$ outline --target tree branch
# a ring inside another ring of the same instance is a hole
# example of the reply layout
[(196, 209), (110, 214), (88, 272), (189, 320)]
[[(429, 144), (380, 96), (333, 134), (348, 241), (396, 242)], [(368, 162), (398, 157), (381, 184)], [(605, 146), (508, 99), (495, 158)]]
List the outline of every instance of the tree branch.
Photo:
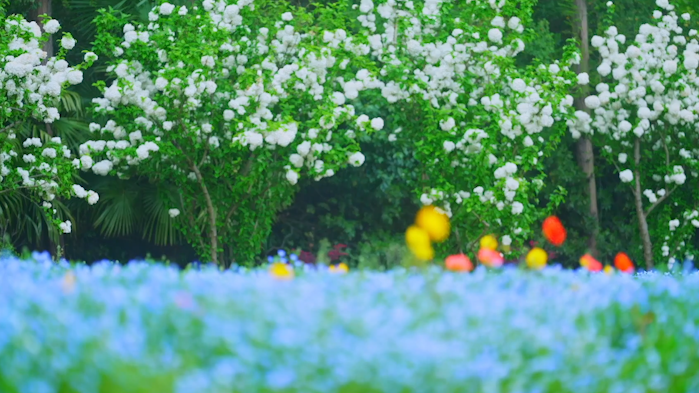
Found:
[(648, 216), (655, 208), (672, 194), (679, 186), (680, 185), (675, 185), (670, 191), (665, 193), (665, 194), (649, 207), (647, 211), (644, 214), (645, 217), (649, 217)]
[(0, 128), (0, 133), (3, 133), (20, 124), (21, 124), (21, 121), (17, 121), (13, 123), (1, 129)]

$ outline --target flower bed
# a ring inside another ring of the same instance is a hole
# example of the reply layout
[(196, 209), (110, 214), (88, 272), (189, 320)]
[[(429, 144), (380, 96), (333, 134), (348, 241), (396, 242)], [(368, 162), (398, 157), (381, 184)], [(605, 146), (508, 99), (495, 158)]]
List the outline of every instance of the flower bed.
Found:
[(540, 271), (506, 269), (492, 273), (479, 266), (472, 274), (451, 273), (435, 267), (422, 272), (409, 271), (332, 273), (299, 271), (292, 280), (276, 280), (266, 269), (238, 272), (207, 269), (184, 271), (158, 264), (134, 263), (123, 266), (101, 263), (91, 267), (52, 263), (38, 254), (33, 262), (4, 257), (0, 262), (0, 390), (4, 392), (337, 392), (699, 392), (699, 299), (696, 295), (699, 276), (599, 274), (550, 267)]

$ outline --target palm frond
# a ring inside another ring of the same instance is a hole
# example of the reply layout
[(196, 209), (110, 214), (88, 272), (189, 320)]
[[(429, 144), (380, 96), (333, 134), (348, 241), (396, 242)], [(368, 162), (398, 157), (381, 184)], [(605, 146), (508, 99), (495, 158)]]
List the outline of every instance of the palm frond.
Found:
[(18, 219), (22, 211), (24, 211), (24, 201), (18, 190), (8, 191), (9, 192), (0, 193), (0, 225), (6, 228), (9, 227), (14, 227), (17, 232), (22, 231), (21, 227), (24, 223), (23, 221)]
[(88, 132), (88, 125), (86, 121), (81, 118), (67, 117), (61, 117), (60, 119), (55, 121), (52, 126), (55, 136), (59, 136), (69, 148), (74, 149), (84, 140)]
[(158, 245), (174, 245), (180, 241), (180, 235), (174, 225), (174, 221), (169, 215), (168, 210), (172, 207), (167, 204), (169, 200), (173, 200), (172, 191), (164, 187), (153, 186), (144, 189), (142, 197), (144, 212), (147, 218), (144, 226), (143, 235), (144, 239), (155, 242)]
[(118, 236), (123, 236), (131, 234), (140, 222), (141, 216), (138, 206), (139, 192), (138, 185), (133, 182), (127, 182), (115, 179), (102, 182), (95, 187), (100, 196), (100, 201), (97, 205), (97, 216), (94, 222), (94, 226), (105, 236), (109, 237)]
[(64, 89), (61, 93), (58, 109), (62, 112), (68, 112), (76, 115), (83, 118), (84, 114), (82, 103), (82, 99), (79, 93), (69, 90)]

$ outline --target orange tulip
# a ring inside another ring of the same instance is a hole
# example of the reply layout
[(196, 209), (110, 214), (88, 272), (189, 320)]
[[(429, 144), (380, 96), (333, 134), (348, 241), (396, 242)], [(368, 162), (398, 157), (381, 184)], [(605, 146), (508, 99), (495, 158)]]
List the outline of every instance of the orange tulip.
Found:
[(469, 272), (474, 269), (473, 264), (468, 256), (461, 254), (450, 255), (445, 261), (445, 266), (447, 270), (458, 272)]
[(620, 252), (615, 256), (614, 263), (615, 267), (620, 271), (626, 273), (630, 273), (630, 274), (634, 273), (635, 269), (633, 262), (626, 253)]
[(567, 233), (563, 225), (560, 220), (555, 216), (549, 216), (544, 222), (542, 227), (544, 235), (548, 241), (552, 244), (556, 246), (560, 246), (566, 241)]
[(503, 255), (494, 250), (482, 248), (478, 253), (478, 260), (485, 265), (489, 267), (500, 267), (503, 265), (504, 261)]
[(590, 255), (588, 254), (584, 254), (580, 259), (580, 265), (592, 272), (598, 272), (603, 270), (603, 266), (601, 262), (600, 262)]

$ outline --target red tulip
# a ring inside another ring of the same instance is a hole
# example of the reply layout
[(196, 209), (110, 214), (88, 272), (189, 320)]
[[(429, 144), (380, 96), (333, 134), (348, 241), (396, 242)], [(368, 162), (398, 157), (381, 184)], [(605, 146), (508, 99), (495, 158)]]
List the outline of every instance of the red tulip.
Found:
[(633, 262), (625, 252), (620, 252), (615, 256), (614, 263), (615, 267), (619, 270), (625, 273), (634, 273), (635, 269)]
[(478, 260), (485, 265), (489, 267), (500, 267), (503, 265), (504, 261), (503, 255), (494, 250), (487, 249), (483, 248), (478, 253)]
[(598, 272), (603, 270), (603, 264), (590, 255), (588, 254), (584, 254), (580, 259), (580, 264), (587, 269), (592, 272)]
[(473, 264), (468, 256), (461, 254), (450, 255), (445, 261), (445, 268), (451, 271), (462, 272), (469, 272), (473, 270)]
[(544, 222), (542, 227), (544, 235), (548, 241), (552, 244), (556, 246), (560, 246), (566, 241), (567, 233), (563, 225), (559, 219), (555, 216), (549, 216)]

